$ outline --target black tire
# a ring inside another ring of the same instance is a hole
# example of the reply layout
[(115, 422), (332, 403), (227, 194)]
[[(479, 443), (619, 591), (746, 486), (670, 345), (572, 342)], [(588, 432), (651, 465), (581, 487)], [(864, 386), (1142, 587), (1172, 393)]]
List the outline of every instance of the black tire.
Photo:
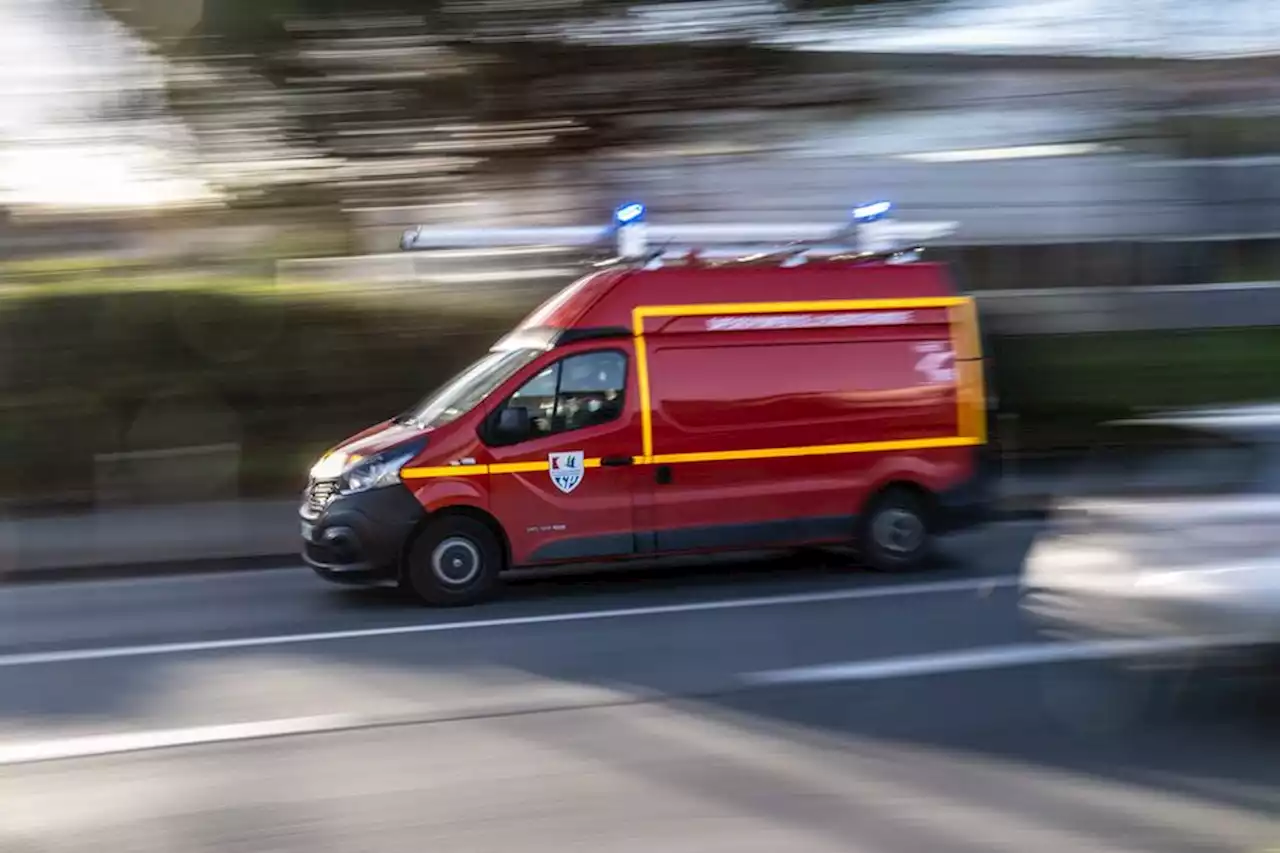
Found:
[(858, 546), (864, 563), (873, 570), (883, 572), (907, 572), (921, 568), (932, 559), (934, 547), (934, 537), (927, 499), (919, 493), (906, 487), (893, 487), (878, 495), (870, 504), (859, 523)]
[(415, 539), (408, 552), (401, 585), (424, 604), (439, 607), (467, 606), (486, 600), (495, 594), (504, 562), (503, 550), (497, 538), (487, 525), (475, 519), (463, 516), (445, 516), (428, 524)]

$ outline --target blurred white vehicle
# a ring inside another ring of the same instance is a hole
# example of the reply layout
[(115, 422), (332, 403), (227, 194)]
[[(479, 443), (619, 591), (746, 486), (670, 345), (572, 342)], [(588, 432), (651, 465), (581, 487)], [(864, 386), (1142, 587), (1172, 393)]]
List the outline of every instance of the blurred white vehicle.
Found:
[(1024, 612), (1047, 634), (1070, 639), (1168, 640), (1170, 648), (1247, 652), (1269, 662), (1280, 643), (1280, 406), (1177, 413), (1112, 424), (1110, 440), (1101, 445), (1055, 503), (1047, 525), (1027, 555), (1022, 582)]

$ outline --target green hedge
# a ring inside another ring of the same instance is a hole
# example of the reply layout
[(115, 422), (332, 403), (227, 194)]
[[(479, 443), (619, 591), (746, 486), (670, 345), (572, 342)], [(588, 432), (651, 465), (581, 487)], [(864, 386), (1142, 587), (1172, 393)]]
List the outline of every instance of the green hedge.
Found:
[(1252, 328), (1001, 337), (989, 342), (994, 378), (1002, 410), (1019, 418), (1019, 447), (1032, 453), (1076, 449), (1088, 443), (1098, 423), (1147, 409), (1280, 399), (1280, 329), (1271, 327)]
[[(402, 293), (357, 301), (302, 291), (242, 288), (225, 293), (190, 287), (137, 292), (82, 292), (0, 298), (0, 398), (1, 498), (29, 503), (50, 499), (87, 499), (91, 494), (95, 453), (237, 442), (243, 445), (242, 491), (251, 494), (289, 494), (300, 486), (306, 466), (326, 446), (361, 427), (404, 409), (475, 357), (529, 309), (537, 294), (498, 299), (473, 295), (446, 300)], [(1056, 448), (1078, 443), (1093, 423), (1137, 407), (1156, 407), (1264, 397), (1275, 392), (1280, 369), (1280, 329), (1245, 329), (1236, 331), (997, 338), (991, 343), (995, 381), (1004, 409), (1021, 415), (1023, 447)]]
[(95, 453), (239, 442), (244, 446), (242, 489), (253, 494), (287, 492), (298, 487), (308, 462), (332, 442), (370, 422), (404, 409), (445, 377), (457, 371), (517, 320), (527, 306), (490, 307), (483, 313), (402, 305), (397, 301), (355, 303), (334, 299), (274, 294), (230, 295), (189, 290), (163, 292), (99, 293), (0, 300), (0, 373), (2, 498), (79, 500), (90, 496)]

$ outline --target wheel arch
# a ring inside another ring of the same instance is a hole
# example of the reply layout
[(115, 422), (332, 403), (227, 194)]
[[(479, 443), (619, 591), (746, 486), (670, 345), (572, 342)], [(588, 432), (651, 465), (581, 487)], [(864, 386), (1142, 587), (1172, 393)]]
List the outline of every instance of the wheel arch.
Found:
[(452, 517), (468, 518), (483, 524), (493, 534), (501, 549), (504, 569), (510, 566), (512, 558), (511, 544), (505, 530), (495, 516), (482, 508), (465, 504), (456, 504), (442, 507), (427, 513), (419, 521), (406, 539), (400, 554), (397, 574), (399, 578), (404, 579), (409, 555), (417, 540), (428, 527), (438, 521)]
[(922, 501), (926, 514), (926, 521), (932, 525), (937, 520), (940, 506), (940, 499), (938, 493), (918, 480), (910, 477), (896, 476), (878, 483), (871, 489), (858, 515), (861, 519), (886, 495), (898, 491), (904, 491), (912, 494)]

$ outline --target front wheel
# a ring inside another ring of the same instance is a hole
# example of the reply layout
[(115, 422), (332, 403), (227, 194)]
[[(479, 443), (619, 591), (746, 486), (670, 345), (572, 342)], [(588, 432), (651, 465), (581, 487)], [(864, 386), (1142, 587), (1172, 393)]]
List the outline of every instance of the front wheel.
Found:
[(481, 521), (461, 516), (444, 517), (430, 523), (420, 534), (409, 549), (402, 584), (423, 603), (434, 606), (464, 606), (480, 602), (492, 596), (497, 588), (502, 565), (502, 549), (495, 535)]
[(871, 503), (860, 524), (859, 546), (865, 563), (874, 570), (886, 572), (901, 572), (917, 569), (924, 565), (932, 555), (933, 539), (927, 502), (923, 496), (913, 490), (897, 487), (885, 491)]

